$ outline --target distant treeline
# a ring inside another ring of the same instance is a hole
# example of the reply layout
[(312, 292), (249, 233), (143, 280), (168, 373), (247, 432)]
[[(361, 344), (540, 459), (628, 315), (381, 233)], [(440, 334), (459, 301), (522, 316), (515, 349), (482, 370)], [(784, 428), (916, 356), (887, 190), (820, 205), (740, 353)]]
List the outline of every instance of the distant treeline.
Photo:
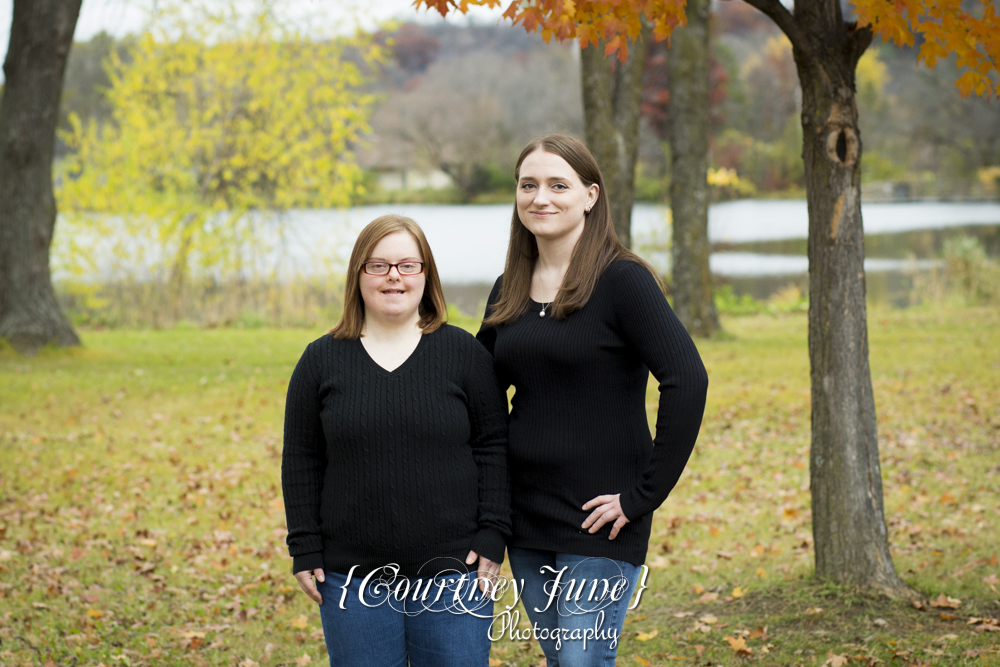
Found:
[[(372, 133), (357, 152), (367, 175), (367, 187), (358, 202), (397, 199), (433, 201), (488, 201), (511, 194), (512, 166), (520, 147), (531, 137), (554, 131), (583, 135), (578, 56), (575, 44), (546, 43), (538, 36), (510, 26), (454, 26), (445, 23), (429, 25), (406, 24), (377, 36), (392, 54), (373, 87), (382, 96), (371, 121)], [(953, 85), (957, 73), (954, 58), (931, 69), (915, 66), (915, 51), (875, 42), (858, 66), (858, 88), (866, 183), (883, 182), (882, 192), (898, 195), (940, 192), (944, 182), (949, 192), (1000, 197), (1000, 102), (974, 97), (963, 99)], [(789, 43), (766, 17), (744, 3), (719, 3), (715, 14), (711, 82), (711, 181), (716, 199), (755, 196), (804, 195), (799, 88)], [(650, 48), (645, 73), (637, 198), (662, 202), (669, 191), (669, 145), (665, 139), (670, 118), (666, 62), (670, 54), (664, 42)], [(109, 121), (112, 112), (102, 92), (111, 85), (103, 64), (113, 51), (127, 63), (131, 38), (118, 40), (102, 32), (89, 41), (75, 44), (69, 62), (62, 104), (63, 128), (71, 111), (84, 120)], [(413, 174), (445, 173), (452, 185), (442, 189)], [(396, 187), (407, 191), (388, 192), (386, 174), (398, 174)]]

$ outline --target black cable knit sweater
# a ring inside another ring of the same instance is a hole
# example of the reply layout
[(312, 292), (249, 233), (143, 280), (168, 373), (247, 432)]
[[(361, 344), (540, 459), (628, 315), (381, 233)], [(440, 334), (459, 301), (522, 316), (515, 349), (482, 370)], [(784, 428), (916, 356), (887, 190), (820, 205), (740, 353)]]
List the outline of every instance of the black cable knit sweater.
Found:
[(470, 549), (500, 563), (510, 534), (509, 483), (506, 462), (506, 400), (495, 378), (492, 359), (469, 333), (446, 324), (433, 333), (423, 335), (414, 352), (402, 365), (390, 373), (371, 360), (360, 340), (337, 340), (328, 334), (308, 345), (289, 382), (285, 417), (282, 482), (288, 533), (287, 541), (295, 572), (317, 568), (345, 573), (358, 564), (360, 576), (391, 563), (399, 564), (403, 575), (426, 577), (448, 570), (469, 571), (464, 562)]
[[(493, 355), (502, 388), (515, 387), (508, 431), (513, 518), (512, 546), (618, 559), (638, 565), (645, 561), (653, 511), (662, 504), (678, 480), (695, 444), (704, 412), (708, 377), (695, 345), (671, 309), (650, 272), (632, 261), (617, 261), (606, 268), (586, 306), (562, 320), (538, 316), (542, 305), (532, 301), (531, 310), (509, 325), (481, 328), (477, 337)], [(580, 527), (590, 513), (581, 506), (598, 495), (617, 493), (629, 522), (610, 542), (610, 523), (593, 536)], [(645, 408), (646, 389), (650, 370), (660, 384), (655, 439), (650, 437)], [(501, 285), (498, 279), (488, 303), (496, 303)]]

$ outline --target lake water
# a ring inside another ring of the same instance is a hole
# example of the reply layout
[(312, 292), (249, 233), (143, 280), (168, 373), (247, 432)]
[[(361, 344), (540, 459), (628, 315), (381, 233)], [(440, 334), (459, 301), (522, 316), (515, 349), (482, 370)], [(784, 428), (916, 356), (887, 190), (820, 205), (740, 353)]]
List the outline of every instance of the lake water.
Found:
[[(370, 206), (331, 211), (297, 211), (289, 214), (286, 248), (294, 266), (305, 267), (316, 261), (317, 248), (323, 247), (329, 260), (344, 265), (357, 232), (372, 219), (391, 212), (412, 217), (424, 228), (450, 299), (465, 311), (476, 311), (503, 268), (512, 210), (511, 205), (398, 205)], [(745, 200), (712, 205), (709, 214), (709, 237), (714, 249), (709, 262), (718, 282), (731, 284), (736, 293), (762, 298), (792, 283), (805, 288), (808, 265), (806, 254), (808, 219), (806, 201)], [(1000, 255), (1000, 203), (876, 203), (863, 205), (869, 291), (876, 299), (887, 298), (907, 285), (906, 272), (934, 268), (945, 238), (958, 234), (971, 234), (980, 238), (992, 256)], [(633, 208), (632, 229), (635, 248), (664, 271), (669, 261), (662, 242), (669, 238), (666, 206), (639, 203)]]
[[(512, 211), (512, 205), (432, 205), (402, 204), (369, 206), (338, 210), (297, 210), (286, 213), (280, 244), (282, 251), (264, 262), (282, 273), (291, 270), (307, 274), (331, 267), (338, 270), (345, 266), (357, 233), (372, 219), (391, 212), (411, 217), (422, 226), (432, 247), (449, 300), (468, 312), (477, 311), (494, 281), (503, 269)], [(712, 205), (709, 214), (709, 236), (714, 248), (710, 259), (712, 271), (719, 282), (731, 284), (736, 293), (762, 298), (790, 284), (806, 286), (808, 221), (806, 201), (745, 200)], [(876, 203), (863, 205), (869, 295), (881, 300), (906, 287), (906, 272), (935, 267), (944, 240), (959, 233), (978, 236), (992, 256), (1000, 256), (1000, 203), (939, 203)], [(669, 267), (667, 207), (640, 203), (633, 208), (632, 230), (635, 249), (663, 271)], [(96, 239), (90, 252), (100, 258), (103, 239)]]

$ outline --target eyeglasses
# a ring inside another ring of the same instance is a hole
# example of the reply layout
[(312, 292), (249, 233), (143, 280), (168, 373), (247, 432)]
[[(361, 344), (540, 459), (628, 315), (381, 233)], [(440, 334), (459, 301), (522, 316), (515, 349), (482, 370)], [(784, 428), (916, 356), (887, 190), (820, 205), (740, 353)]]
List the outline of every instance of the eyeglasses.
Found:
[(382, 276), (387, 275), (394, 266), (400, 275), (416, 275), (422, 273), (424, 264), (423, 262), (411, 262), (394, 263), (382, 262), (363, 262), (363, 271), (369, 275)]

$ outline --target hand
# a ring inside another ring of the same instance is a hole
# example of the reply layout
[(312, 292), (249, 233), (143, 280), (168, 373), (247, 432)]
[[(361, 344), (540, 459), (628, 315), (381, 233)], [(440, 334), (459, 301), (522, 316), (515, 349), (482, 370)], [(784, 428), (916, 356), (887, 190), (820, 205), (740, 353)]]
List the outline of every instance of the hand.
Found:
[(319, 604), (322, 604), (322, 597), (312, 580), (314, 576), (320, 582), (325, 581), (325, 574), (323, 569), (318, 568), (313, 570), (305, 570), (295, 573), (295, 577), (302, 590), (314, 601)]
[(630, 521), (623, 512), (620, 503), (620, 494), (601, 495), (587, 502), (582, 509), (587, 510), (594, 508), (594, 510), (582, 525), (582, 529), (588, 529), (590, 534), (597, 533), (606, 523), (614, 522), (608, 540), (614, 540), (623, 526)]
[(488, 592), (488, 589), (495, 586), (498, 579), (501, 565), (479, 555), (475, 551), (470, 551), (466, 560), (466, 564), (471, 565), (478, 559), (479, 563), (477, 575), (479, 588), (484, 594)]

